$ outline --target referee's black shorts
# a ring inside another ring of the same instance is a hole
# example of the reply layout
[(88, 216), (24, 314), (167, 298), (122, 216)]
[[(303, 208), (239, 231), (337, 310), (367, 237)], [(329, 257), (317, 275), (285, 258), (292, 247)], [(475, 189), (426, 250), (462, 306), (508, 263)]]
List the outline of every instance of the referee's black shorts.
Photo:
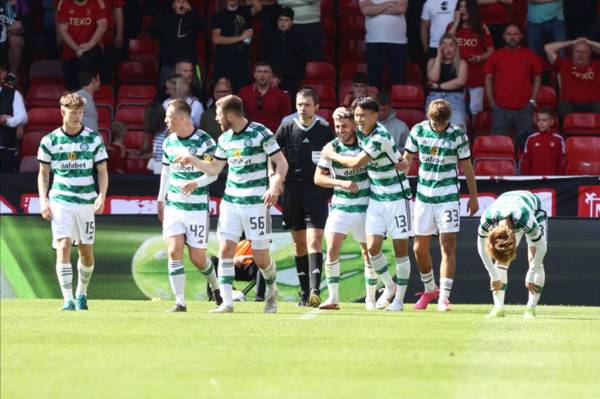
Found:
[(324, 229), (328, 214), (328, 205), (329, 197), (325, 195), (322, 189), (316, 187), (312, 184), (302, 183), (294, 183), (286, 182), (282, 200), (282, 210), (283, 222), (286, 228), (294, 230), (304, 230), (307, 228)]

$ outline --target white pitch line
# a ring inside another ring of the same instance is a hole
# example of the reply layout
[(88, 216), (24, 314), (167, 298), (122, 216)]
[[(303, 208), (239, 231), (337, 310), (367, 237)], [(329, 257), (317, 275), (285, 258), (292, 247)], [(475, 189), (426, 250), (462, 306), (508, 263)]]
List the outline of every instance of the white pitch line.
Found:
[(321, 311), (321, 310), (317, 308), (309, 311), (300, 315), (299, 318), (299, 319), (306, 320), (314, 319)]

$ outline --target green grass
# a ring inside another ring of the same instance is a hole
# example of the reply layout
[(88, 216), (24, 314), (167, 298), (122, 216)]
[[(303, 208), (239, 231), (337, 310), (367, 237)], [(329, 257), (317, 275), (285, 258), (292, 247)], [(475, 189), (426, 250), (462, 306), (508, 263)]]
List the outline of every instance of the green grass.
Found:
[(90, 312), (59, 312), (60, 300), (8, 300), (1, 302), (1, 398), (315, 398), (521, 398), (593, 398), (600, 392), (600, 308), (540, 306), (537, 320), (522, 320), (523, 306), (508, 307), (507, 318), (495, 320), (484, 319), (490, 305), (456, 305), (450, 314), (439, 314), (433, 309), (423, 312), (408, 310), (402, 313), (366, 312), (360, 304), (342, 304), (342, 310), (312, 314), (291, 304), (281, 304), (277, 315), (261, 314), (262, 304), (236, 303), (236, 313), (223, 315), (206, 314), (211, 304), (204, 302), (190, 302), (188, 314), (168, 314), (170, 302), (90, 300)]

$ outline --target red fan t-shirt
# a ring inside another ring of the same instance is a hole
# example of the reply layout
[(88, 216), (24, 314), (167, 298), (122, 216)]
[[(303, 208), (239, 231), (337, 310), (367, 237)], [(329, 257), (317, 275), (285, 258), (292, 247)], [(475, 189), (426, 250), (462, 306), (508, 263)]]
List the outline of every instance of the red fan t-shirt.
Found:
[[(466, 61), (472, 56), (482, 55), (486, 50), (488, 48), (493, 48), (493, 40), (489, 30), (483, 30), (481, 35), (477, 34), (469, 27), (463, 27), (456, 31), (456, 36), (459, 45), (460, 57)], [(468, 78), (465, 87), (471, 88), (484, 86), (484, 75), (483, 71), (484, 65), (483, 61), (478, 63), (468, 63)]]
[(600, 102), (600, 61), (591, 62), (587, 67), (576, 67), (571, 60), (565, 59), (558, 56), (553, 65), (554, 70), (558, 72), (561, 82), (561, 101), (580, 103)]
[(485, 24), (492, 25), (507, 24), (511, 21), (510, 12), (509, 6), (502, 4), (497, 3), (493, 4), (479, 5), (481, 19)]
[[(89, 0), (81, 5), (71, 0), (62, 0), (58, 3), (57, 10), (57, 19), (58, 23), (66, 23), (68, 26), (68, 33), (78, 45), (89, 41), (92, 37), (97, 27), (97, 22), (102, 19), (106, 19), (106, 9), (103, 1), (95, 1)], [(62, 59), (68, 59), (76, 57), (75, 53), (68, 45), (64, 44), (63, 46)]]
[(517, 47), (512, 49), (506, 47), (497, 50), (489, 57), (484, 66), (484, 74), (494, 74), (494, 99), (497, 106), (511, 110), (518, 110), (523, 108), (527, 105), (532, 93), (532, 81), (534, 76), (541, 74), (541, 68), (539, 60), (536, 54), (527, 48), (521, 47)]

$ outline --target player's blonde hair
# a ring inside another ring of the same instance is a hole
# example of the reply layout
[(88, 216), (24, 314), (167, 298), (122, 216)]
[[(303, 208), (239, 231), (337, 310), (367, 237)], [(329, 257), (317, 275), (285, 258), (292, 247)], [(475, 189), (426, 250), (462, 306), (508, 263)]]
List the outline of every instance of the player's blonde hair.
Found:
[(450, 103), (448, 101), (441, 99), (436, 99), (431, 102), (428, 108), (427, 116), (431, 121), (437, 125), (444, 125), (448, 123), (451, 117), (452, 112)]
[(86, 104), (86, 99), (82, 96), (75, 93), (68, 93), (63, 95), (60, 99), (60, 106), (71, 109), (77, 109), (84, 108)]
[(333, 119), (335, 120), (348, 119), (352, 121), (354, 121), (354, 116), (352, 110), (348, 108), (344, 107), (339, 107), (334, 110), (333, 115)]
[(486, 245), (486, 251), (490, 257), (491, 257), (501, 264), (507, 265), (516, 257), (516, 238), (514, 230), (508, 226), (504, 225), (500, 225), (493, 228), (488, 235)]

